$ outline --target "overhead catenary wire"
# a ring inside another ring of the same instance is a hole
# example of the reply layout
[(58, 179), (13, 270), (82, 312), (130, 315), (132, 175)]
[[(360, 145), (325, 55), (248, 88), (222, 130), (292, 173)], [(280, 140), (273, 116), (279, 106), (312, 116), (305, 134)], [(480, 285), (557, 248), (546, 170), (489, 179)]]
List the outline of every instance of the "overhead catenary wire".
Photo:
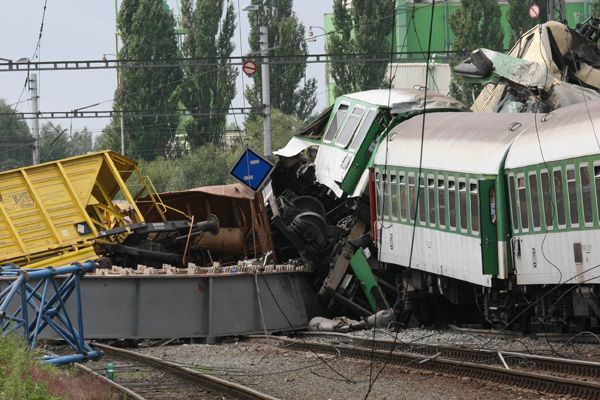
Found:
[[(92, 60), (57, 60), (38, 62), (31, 61), (26, 63), (0, 62), (0, 72), (54, 71), (75, 70), (90, 70), (128, 68), (140, 69), (151, 68), (167, 68), (197, 66), (242, 66), (246, 57), (234, 56), (228, 57), (195, 58), (153, 59), (129, 59), (107, 60), (98, 59)], [(350, 53), (330, 53), (273, 55), (269, 57), (268, 64), (285, 64), (336, 63), (367, 63), (371, 62), (378, 63), (389, 61), (389, 53), (364, 53), (352, 52)], [(399, 51), (393, 52), (392, 56), (403, 56), (402, 61), (422, 61), (422, 51)], [(464, 51), (439, 49), (441, 50), (432, 50), (432, 53), (449, 55), (454, 54), (464, 54)], [(252, 56), (256, 61), (261, 63), (263, 56)]]
[[(426, 62), (425, 81), (422, 118), (419, 163), (418, 172), (415, 178), (416, 194), (414, 204), (415, 204), (413, 218), (413, 222), (409, 255), (409, 259), (407, 267), (410, 271), (412, 264), (415, 235), (417, 223), (417, 216), (419, 204), (419, 199), (421, 186), (420, 182), (422, 169), (423, 152), (424, 146), (427, 110), (428, 81), (430, 72), (429, 67), (429, 63), (431, 56), (431, 48), (433, 32), (433, 28), (435, 5), (435, 0), (432, 0), (430, 19), (428, 45)], [(367, 400), (371, 392), (373, 387), (380, 375), (387, 365), (387, 359), (373, 379), (369, 379), (369, 387), (364, 399)], [(388, 133), (385, 139), (386, 143), (386, 157), (384, 170), (387, 174), (387, 159), (389, 151), (389, 143), (390, 137)], [(375, 330), (373, 333), (373, 344), (372, 353), (375, 349)], [(393, 342), (396, 342), (398, 337), (397, 331)], [(394, 34), (392, 34), (392, 43), (394, 39)], [(391, 95), (391, 81), (389, 90)], [(387, 202), (383, 201), (383, 208)], [(381, 236), (380, 241), (379, 248), (381, 248)], [(393, 352), (395, 344), (391, 348)], [(388, 97), (388, 107), (390, 101)], [(385, 197), (385, 189), (383, 195)], [(378, 251), (381, 255), (381, 250)], [(381, 256), (378, 258), (381, 260)]]

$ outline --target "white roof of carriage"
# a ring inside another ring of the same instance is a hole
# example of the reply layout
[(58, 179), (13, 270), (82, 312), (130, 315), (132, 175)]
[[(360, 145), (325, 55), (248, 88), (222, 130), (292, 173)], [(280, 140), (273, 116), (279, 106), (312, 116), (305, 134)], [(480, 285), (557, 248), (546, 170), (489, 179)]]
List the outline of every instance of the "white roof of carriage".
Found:
[(532, 122), (528, 127), (513, 144), (506, 161), (506, 168), (515, 168), (595, 154), (600, 154), (600, 100), (593, 100), (586, 103), (579, 103), (556, 110), (548, 114), (536, 114), (537, 122), (537, 131), (533, 120), (534, 116), (530, 114)]
[[(528, 125), (533, 123), (533, 114), (528, 114), (442, 112), (438, 113), (425, 114), (425, 130), (423, 144), (422, 168), (438, 170), (483, 174), (497, 174), (502, 160), (511, 144)], [(377, 165), (402, 166), (419, 168), (423, 115), (417, 115), (393, 128), (386, 139), (380, 145), (374, 161)]]
[[(424, 102), (425, 91), (416, 89), (409, 89), (394, 88), (390, 89), (378, 89), (348, 94), (341, 96), (380, 106), (390, 108), (393, 114), (422, 110)], [(453, 98), (434, 92), (428, 91), (427, 96), (427, 110), (439, 109), (448, 110), (458, 110), (465, 111), (469, 109)]]

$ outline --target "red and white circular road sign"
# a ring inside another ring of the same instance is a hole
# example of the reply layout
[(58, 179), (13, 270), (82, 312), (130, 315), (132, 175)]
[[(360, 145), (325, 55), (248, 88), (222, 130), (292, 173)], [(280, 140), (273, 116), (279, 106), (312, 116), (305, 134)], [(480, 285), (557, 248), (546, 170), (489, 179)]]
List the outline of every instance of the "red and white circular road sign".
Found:
[(256, 64), (254, 61), (248, 60), (244, 62), (242, 68), (243, 71), (246, 75), (251, 76), (256, 72), (257, 68)]
[(530, 7), (528, 11), (528, 14), (530, 18), (534, 19), (539, 17), (541, 10), (538, 4), (534, 2)]

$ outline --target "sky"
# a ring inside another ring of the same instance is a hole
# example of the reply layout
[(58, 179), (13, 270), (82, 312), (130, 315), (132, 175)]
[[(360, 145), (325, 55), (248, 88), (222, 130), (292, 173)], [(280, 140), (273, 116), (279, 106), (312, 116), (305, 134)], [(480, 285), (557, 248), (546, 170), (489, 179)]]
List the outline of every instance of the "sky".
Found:
[[(69, 60), (99, 60), (107, 53), (107, 58), (114, 58), (115, 48), (115, 5), (114, 1), (48, 0), (40, 48), (40, 61)], [(103, 70), (57, 71), (38, 71), (39, 81), (40, 111), (68, 111), (101, 102), (102, 104), (88, 110), (111, 110), (113, 96), (116, 85), (116, 70)], [(0, 58), (14, 60), (33, 57), (40, 30), (44, 0), (0, 0)], [(310, 25), (323, 26), (323, 15), (332, 9), (332, 0), (296, 0), (294, 9), (300, 21), (305, 25), (307, 32)], [(10, 104), (16, 103), (24, 86), (26, 72), (0, 72), (0, 97)], [(96, 135), (109, 123), (108, 119), (51, 120), (55, 125), (59, 123), (67, 129), (72, 124), (73, 131), (87, 127)], [(249, 51), (248, 39), (249, 29), (246, 12), (242, 12), (242, 20), (234, 37), (236, 48), (233, 55), (238, 56)], [(307, 78), (315, 77), (318, 81), (318, 109), (325, 107), (324, 64), (307, 64)], [(324, 38), (320, 37), (315, 42), (307, 42), (310, 54), (324, 53)], [(31, 112), (30, 94), (26, 89), (16, 110), (23, 112)], [(242, 74), (240, 70), (237, 85), (237, 95), (231, 106), (238, 107), (243, 106), (242, 89)], [(250, 4), (250, 0), (232, 0), (236, 10)], [(177, 12), (177, 0), (167, 0), (171, 7)], [(246, 86), (252, 79), (245, 78)], [(239, 41), (241, 27), (241, 48)], [(321, 33), (317, 28), (315, 34)]]

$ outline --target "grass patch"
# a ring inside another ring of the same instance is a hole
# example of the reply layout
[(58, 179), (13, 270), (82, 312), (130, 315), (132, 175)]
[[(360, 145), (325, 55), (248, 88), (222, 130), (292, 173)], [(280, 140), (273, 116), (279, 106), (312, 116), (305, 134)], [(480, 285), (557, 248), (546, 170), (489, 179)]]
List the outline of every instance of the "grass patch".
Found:
[(36, 355), (30, 351), (22, 339), (12, 335), (5, 337), (0, 337), (0, 400), (56, 400), (60, 399), (79, 400), (118, 400), (119, 396), (113, 393), (110, 388), (88, 375), (79, 374), (74, 367), (61, 368), (41, 363), (36, 360)]

